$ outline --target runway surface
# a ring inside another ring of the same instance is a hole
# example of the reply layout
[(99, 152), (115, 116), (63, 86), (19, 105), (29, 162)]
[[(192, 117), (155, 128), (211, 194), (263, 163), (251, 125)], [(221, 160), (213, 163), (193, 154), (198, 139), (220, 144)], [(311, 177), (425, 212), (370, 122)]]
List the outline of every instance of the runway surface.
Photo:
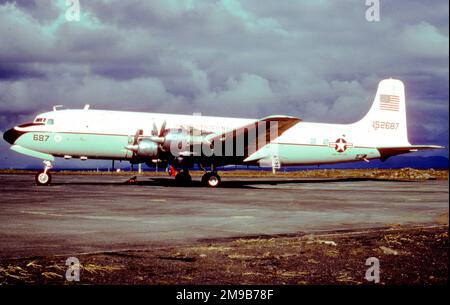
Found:
[(190, 187), (177, 187), (171, 178), (141, 176), (137, 184), (124, 184), (126, 176), (60, 175), (54, 174), (53, 179), (54, 183), (47, 187), (34, 186), (34, 177), (27, 175), (0, 175), (0, 200), (1, 204), (0, 223), (0, 257), (25, 257), (47, 255), (73, 255), (93, 252), (148, 249), (160, 246), (167, 246), (233, 237), (340, 230), (349, 230), (399, 225), (423, 225), (448, 224), (448, 180), (436, 180), (411, 182), (366, 180), (258, 178), (239, 178), (225, 177), (221, 188), (213, 189), (202, 187), (198, 181)]

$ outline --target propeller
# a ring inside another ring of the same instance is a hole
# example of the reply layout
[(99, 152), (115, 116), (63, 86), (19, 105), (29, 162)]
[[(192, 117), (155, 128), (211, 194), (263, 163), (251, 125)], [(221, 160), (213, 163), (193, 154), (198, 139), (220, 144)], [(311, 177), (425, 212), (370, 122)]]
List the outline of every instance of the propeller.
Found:
[[(162, 145), (163, 144), (165, 140), (165, 136), (166, 120), (164, 120), (158, 134), (158, 129), (155, 123), (156, 122), (153, 122), (153, 126), (152, 133), (151, 131), (152, 137), (149, 139), (151, 140), (157, 143), (158, 143), (159, 151), (161, 151), (163, 150)], [(158, 160), (160, 159), (157, 159), (156, 164), (157, 167), (158, 165)]]
[(159, 144), (163, 144), (165, 141), (166, 125), (166, 121), (164, 120), (158, 133), (158, 129), (155, 123), (153, 123), (153, 128), (151, 134), (153, 135), (148, 138), (152, 141)]
[(143, 131), (142, 129), (138, 129), (135, 134), (133, 138), (133, 143), (125, 146), (126, 149), (132, 151), (133, 153), (133, 157), (136, 157), (136, 154), (138, 149), (139, 137), (142, 135)]
[[(166, 121), (163, 121), (163, 122), (159, 131), (155, 123), (153, 123), (152, 131), (151, 132), (151, 136), (145, 138), (150, 140), (160, 145), (164, 144), (165, 140), (166, 128)], [(135, 155), (139, 148), (139, 141), (143, 136), (143, 131), (142, 129), (138, 129), (135, 134), (133, 139), (133, 143), (131, 145), (127, 145), (125, 148), (131, 151), (133, 151), (134, 156)], [(162, 147), (159, 148), (162, 150)]]

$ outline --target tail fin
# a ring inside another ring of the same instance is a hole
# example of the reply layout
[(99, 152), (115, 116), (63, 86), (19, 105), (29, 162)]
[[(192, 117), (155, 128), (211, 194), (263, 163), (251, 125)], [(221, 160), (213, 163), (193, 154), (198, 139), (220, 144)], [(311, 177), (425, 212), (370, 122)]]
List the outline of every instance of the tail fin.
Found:
[(361, 137), (367, 137), (375, 147), (411, 146), (408, 140), (407, 129), (405, 98), (405, 94), (404, 85), (402, 81), (394, 79), (384, 79), (379, 84), (374, 101), (368, 113), (359, 121), (355, 123), (356, 127), (361, 133)]

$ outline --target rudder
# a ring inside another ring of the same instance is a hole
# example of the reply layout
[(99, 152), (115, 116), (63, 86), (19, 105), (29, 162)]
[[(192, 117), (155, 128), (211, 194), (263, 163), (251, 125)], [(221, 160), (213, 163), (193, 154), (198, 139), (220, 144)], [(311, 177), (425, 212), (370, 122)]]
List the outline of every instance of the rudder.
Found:
[(384, 79), (379, 84), (374, 101), (368, 113), (359, 121), (355, 124), (361, 134), (362, 137), (367, 137), (374, 146), (409, 146), (410, 144), (408, 140), (407, 129), (405, 97), (405, 91), (403, 82), (395, 79)]

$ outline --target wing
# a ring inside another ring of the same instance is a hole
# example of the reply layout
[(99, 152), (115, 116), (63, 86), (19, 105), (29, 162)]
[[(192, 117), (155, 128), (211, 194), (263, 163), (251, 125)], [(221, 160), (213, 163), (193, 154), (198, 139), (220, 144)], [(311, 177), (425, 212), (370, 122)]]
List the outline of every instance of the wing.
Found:
[[(288, 116), (275, 115), (263, 118), (252, 123), (238, 128), (233, 129), (219, 135), (215, 134), (209, 135), (205, 137), (205, 140), (213, 145), (215, 150), (216, 150), (220, 143), (225, 143), (222, 148), (226, 147), (228, 143), (234, 143), (228, 147), (232, 147), (234, 156), (246, 158), (255, 152), (280, 136), (286, 131), (301, 121), (299, 118)], [(226, 151), (222, 151), (222, 155), (229, 155)]]

